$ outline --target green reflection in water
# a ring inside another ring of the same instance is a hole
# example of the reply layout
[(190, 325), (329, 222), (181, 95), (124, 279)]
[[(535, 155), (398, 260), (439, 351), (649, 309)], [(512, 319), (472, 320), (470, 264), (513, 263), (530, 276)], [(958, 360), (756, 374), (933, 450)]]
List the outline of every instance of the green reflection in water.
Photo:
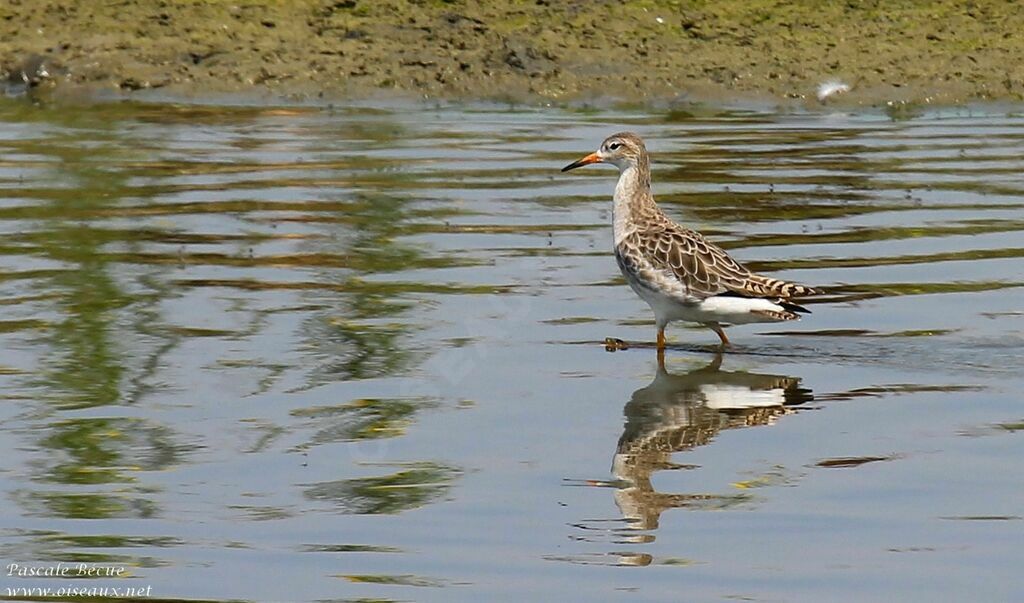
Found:
[(52, 492), (29, 492), (21, 491), (14, 494), (30, 512), (40, 515), (72, 519), (145, 518), (156, 516), (157, 505), (150, 500), (115, 494)]
[(406, 469), (388, 475), (341, 480), (316, 484), (304, 491), (306, 498), (334, 503), (338, 511), (348, 514), (393, 514), (418, 508), (442, 498), (450, 489), (455, 479), (461, 475), (461, 470), (437, 463), (426, 462), (415, 464)]
[(1024, 431), (1024, 420), (1020, 421), (1001, 423), (996, 424), (996, 427), (1005, 431), (1013, 433), (1019, 431)]
[(307, 348), (321, 362), (310, 374), (307, 386), (312, 387), (325, 383), (339, 380), (362, 379), (400, 374), (409, 367), (417, 356), (408, 346), (413, 345), (412, 326), (392, 322), (358, 321), (336, 316), (321, 316), (308, 320), (304, 326)]
[(41, 444), (50, 450), (59, 451), (67, 458), (49, 468), (45, 476), (45, 480), (68, 484), (95, 484), (133, 481), (134, 477), (125, 472), (160, 470), (180, 462), (182, 447), (172, 442), (170, 431), (162, 426), (152, 425), (140, 420), (123, 418), (98, 418), (94, 419), (76, 419), (53, 423), (50, 435), (42, 440)]
[(121, 384), (125, 374), (124, 350), (120, 348), (113, 326), (118, 311), (138, 300), (123, 290), (111, 273), (109, 263), (102, 258), (102, 245), (108, 241), (87, 221), (68, 219), (76, 212), (108, 207), (128, 192), (125, 177), (112, 167), (124, 156), (113, 134), (114, 123), (98, 119), (83, 122), (88, 131), (67, 129), (50, 138), (25, 142), (18, 150), (47, 157), (48, 181), (55, 185), (38, 190), (41, 227), (36, 229), (33, 244), (23, 250), (56, 263), (63, 268), (49, 273), (43, 288), (59, 293), (56, 303), (63, 319), (53, 323), (47, 333), (53, 352), (40, 376), (42, 383), (51, 393), (57, 408), (79, 408), (114, 404), (121, 400)]
[(53, 531), (37, 531), (15, 530), (8, 535), (22, 538), (14, 548), (17, 556), (38, 562), (51, 561), (93, 563), (115, 563), (137, 567), (156, 567), (168, 565), (166, 561), (149, 556), (137, 556), (114, 552), (118, 549), (147, 548), (162, 548), (180, 546), (184, 542), (176, 538), (155, 536), (129, 536), (110, 534), (86, 535), (74, 535)]
[[(358, 266), (358, 272), (349, 274), (339, 285), (341, 312), (320, 313), (304, 323), (306, 348), (320, 359), (320, 365), (310, 374), (309, 387), (331, 381), (367, 378), (399, 374), (410, 367), (417, 357), (410, 348), (413, 327), (405, 322), (381, 320), (396, 317), (411, 307), (414, 302), (394, 290), (394, 283), (387, 285), (360, 277), (419, 268), (437, 267), (437, 261), (427, 257), (421, 249), (398, 244), (395, 239), (403, 234), (403, 225), (408, 221), (411, 202), (405, 198), (380, 194), (359, 194), (353, 201), (345, 217), (351, 225), (352, 233), (336, 253), (348, 257), (352, 266)], [(336, 282), (336, 275), (324, 273), (323, 279)], [(339, 300), (331, 300), (331, 304), (336, 307)]]
[[(62, 412), (122, 404), (132, 401), (131, 387), (143, 391), (142, 379), (157, 366), (156, 358), (173, 345), (174, 338), (157, 345), (154, 357), (141, 356), (130, 345), (140, 337), (160, 336), (152, 327), (159, 295), (129, 292), (122, 265), (104, 247), (120, 242), (115, 234), (132, 231), (111, 230), (99, 223), (126, 198), (139, 197), (119, 166), (130, 157), (138, 160), (140, 143), (128, 140), (120, 118), (122, 109), (70, 111), (0, 107), (0, 117), (23, 124), (39, 121), (49, 125), (34, 136), (5, 143), (10, 152), (28, 156), (26, 168), (39, 172), (26, 185), (10, 190), (10, 195), (33, 200), (32, 206), (5, 207), (4, 220), (31, 221), (30, 233), (11, 236), (2, 251), (6, 256), (39, 259), (53, 267), (14, 273), (17, 278), (31, 280), (39, 300), (47, 303), (55, 317), (46, 321), (38, 342), (46, 348), (41, 366), (30, 378), (32, 387), (42, 391), (44, 421), (37, 425), (39, 455), (33, 475), (35, 480), (65, 485), (65, 489), (16, 491), (14, 497), (30, 514), (75, 519), (147, 518), (159, 513), (150, 491), (136, 484), (136, 472), (162, 469), (180, 462), (184, 447), (174, 444), (171, 430), (136, 418), (64, 417)], [(118, 557), (99, 553), (63, 551), (56, 557), (67, 560)], [(152, 287), (141, 277), (139, 290)]]
[(351, 582), (377, 584), (410, 586), (425, 587), (442, 587), (447, 584), (443, 581), (426, 577), (411, 575), (385, 575), (343, 575), (339, 576)]
[(351, 402), (334, 406), (323, 406), (298, 409), (291, 412), (292, 416), (311, 419), (320, 428), (310, 441), (310, 445), (346, 441), (368, 440), (395, 437), (404, 434), (406, 428), (412, 424), (415, 414), (420, 410), (437, 406), (437, 401), (426, 398), (415, 398), (383, 399), (372, 398), (355, 400)]

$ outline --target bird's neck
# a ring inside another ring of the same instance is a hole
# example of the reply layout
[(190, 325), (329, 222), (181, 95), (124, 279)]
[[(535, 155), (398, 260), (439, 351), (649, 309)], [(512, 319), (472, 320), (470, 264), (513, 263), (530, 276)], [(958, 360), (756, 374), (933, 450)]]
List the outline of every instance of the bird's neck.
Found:
[(613, 221), (614, 241), (616, 246), (627, 236), (636, 230), (638, 223), (649, 217), (654, 216), (660, 211), (654, 201), (651, 191), (649, 164), (645, 161), (634, 164), (630, 164), (621, 169), (619, 179), (615, 190), (613, 210)]

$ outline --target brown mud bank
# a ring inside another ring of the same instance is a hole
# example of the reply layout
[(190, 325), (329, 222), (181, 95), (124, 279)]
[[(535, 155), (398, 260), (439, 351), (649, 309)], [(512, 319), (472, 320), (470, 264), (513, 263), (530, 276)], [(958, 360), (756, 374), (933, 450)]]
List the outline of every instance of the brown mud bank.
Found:
[(718, 99), (814, 99), (819, 84), (836, 78), (853, 86), (842, 102), (873, 103), (889, 101), (950, 103), (983, 99), (1021, 100), (1024, 94), (1024, 12), (1011, 1), (953, 1), (848, 0), (843, 2), (736, 0), (695, 1), (547, 0), (514, 1), (404, 0), (236, 0), (8, 0), (0, 6), (0, 71), (11, 94), (35, 86), (61, 93), (116, 91), (128, 95), (155, 88), (180, 97), (259, 92), (290, 101), (393, 95), (447, 99), (536, 101)]

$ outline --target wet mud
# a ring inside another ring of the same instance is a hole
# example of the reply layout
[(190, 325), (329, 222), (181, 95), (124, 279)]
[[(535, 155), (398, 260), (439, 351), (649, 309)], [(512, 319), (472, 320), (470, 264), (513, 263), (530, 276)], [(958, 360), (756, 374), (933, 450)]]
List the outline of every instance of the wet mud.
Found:
[(743, 99), (816, 103), (820, 85), (837, 79), (851, 89), (825, 101), (857, 104), (902, 103), (952, 103), (983, 99), (1020, 100), (1024, 94), (1024, 39), (1024, 13), (1011, 2), (891, 2), (850, 0), (840, 3), (753, 1), (588, 1), (302, 0), (292, 2), (196, 0), (125, 0), (120, 2), (12, 0), (0, 6), (0, 71), (9, 94), (54, 89), (64, 94), (144, 96), (150, 90), (173, 96), (262, 95), (295, 102), (388, 96), (436, 99), (576, 103), (608, 100), (632, 102)]

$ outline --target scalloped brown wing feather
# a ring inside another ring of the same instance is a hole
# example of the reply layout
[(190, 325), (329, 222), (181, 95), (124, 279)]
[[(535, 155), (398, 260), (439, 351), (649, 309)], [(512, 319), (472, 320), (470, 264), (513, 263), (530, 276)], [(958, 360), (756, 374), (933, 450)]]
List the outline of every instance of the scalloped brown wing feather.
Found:
[(725, 293), (733, 293), (741, 296), (785, 299), (813, 294), (817, 291), (809, 287), (755, 274), (730, 257), (724, 250), (708, 241), (699, 233), (668, 223), (649, 226), (646, 230), (630, 234), (622, 243), (635, 250), (641, 252), (654, 267), (670, 270), (686, 287), (690, 294), (701, 297), (709, 297)]

